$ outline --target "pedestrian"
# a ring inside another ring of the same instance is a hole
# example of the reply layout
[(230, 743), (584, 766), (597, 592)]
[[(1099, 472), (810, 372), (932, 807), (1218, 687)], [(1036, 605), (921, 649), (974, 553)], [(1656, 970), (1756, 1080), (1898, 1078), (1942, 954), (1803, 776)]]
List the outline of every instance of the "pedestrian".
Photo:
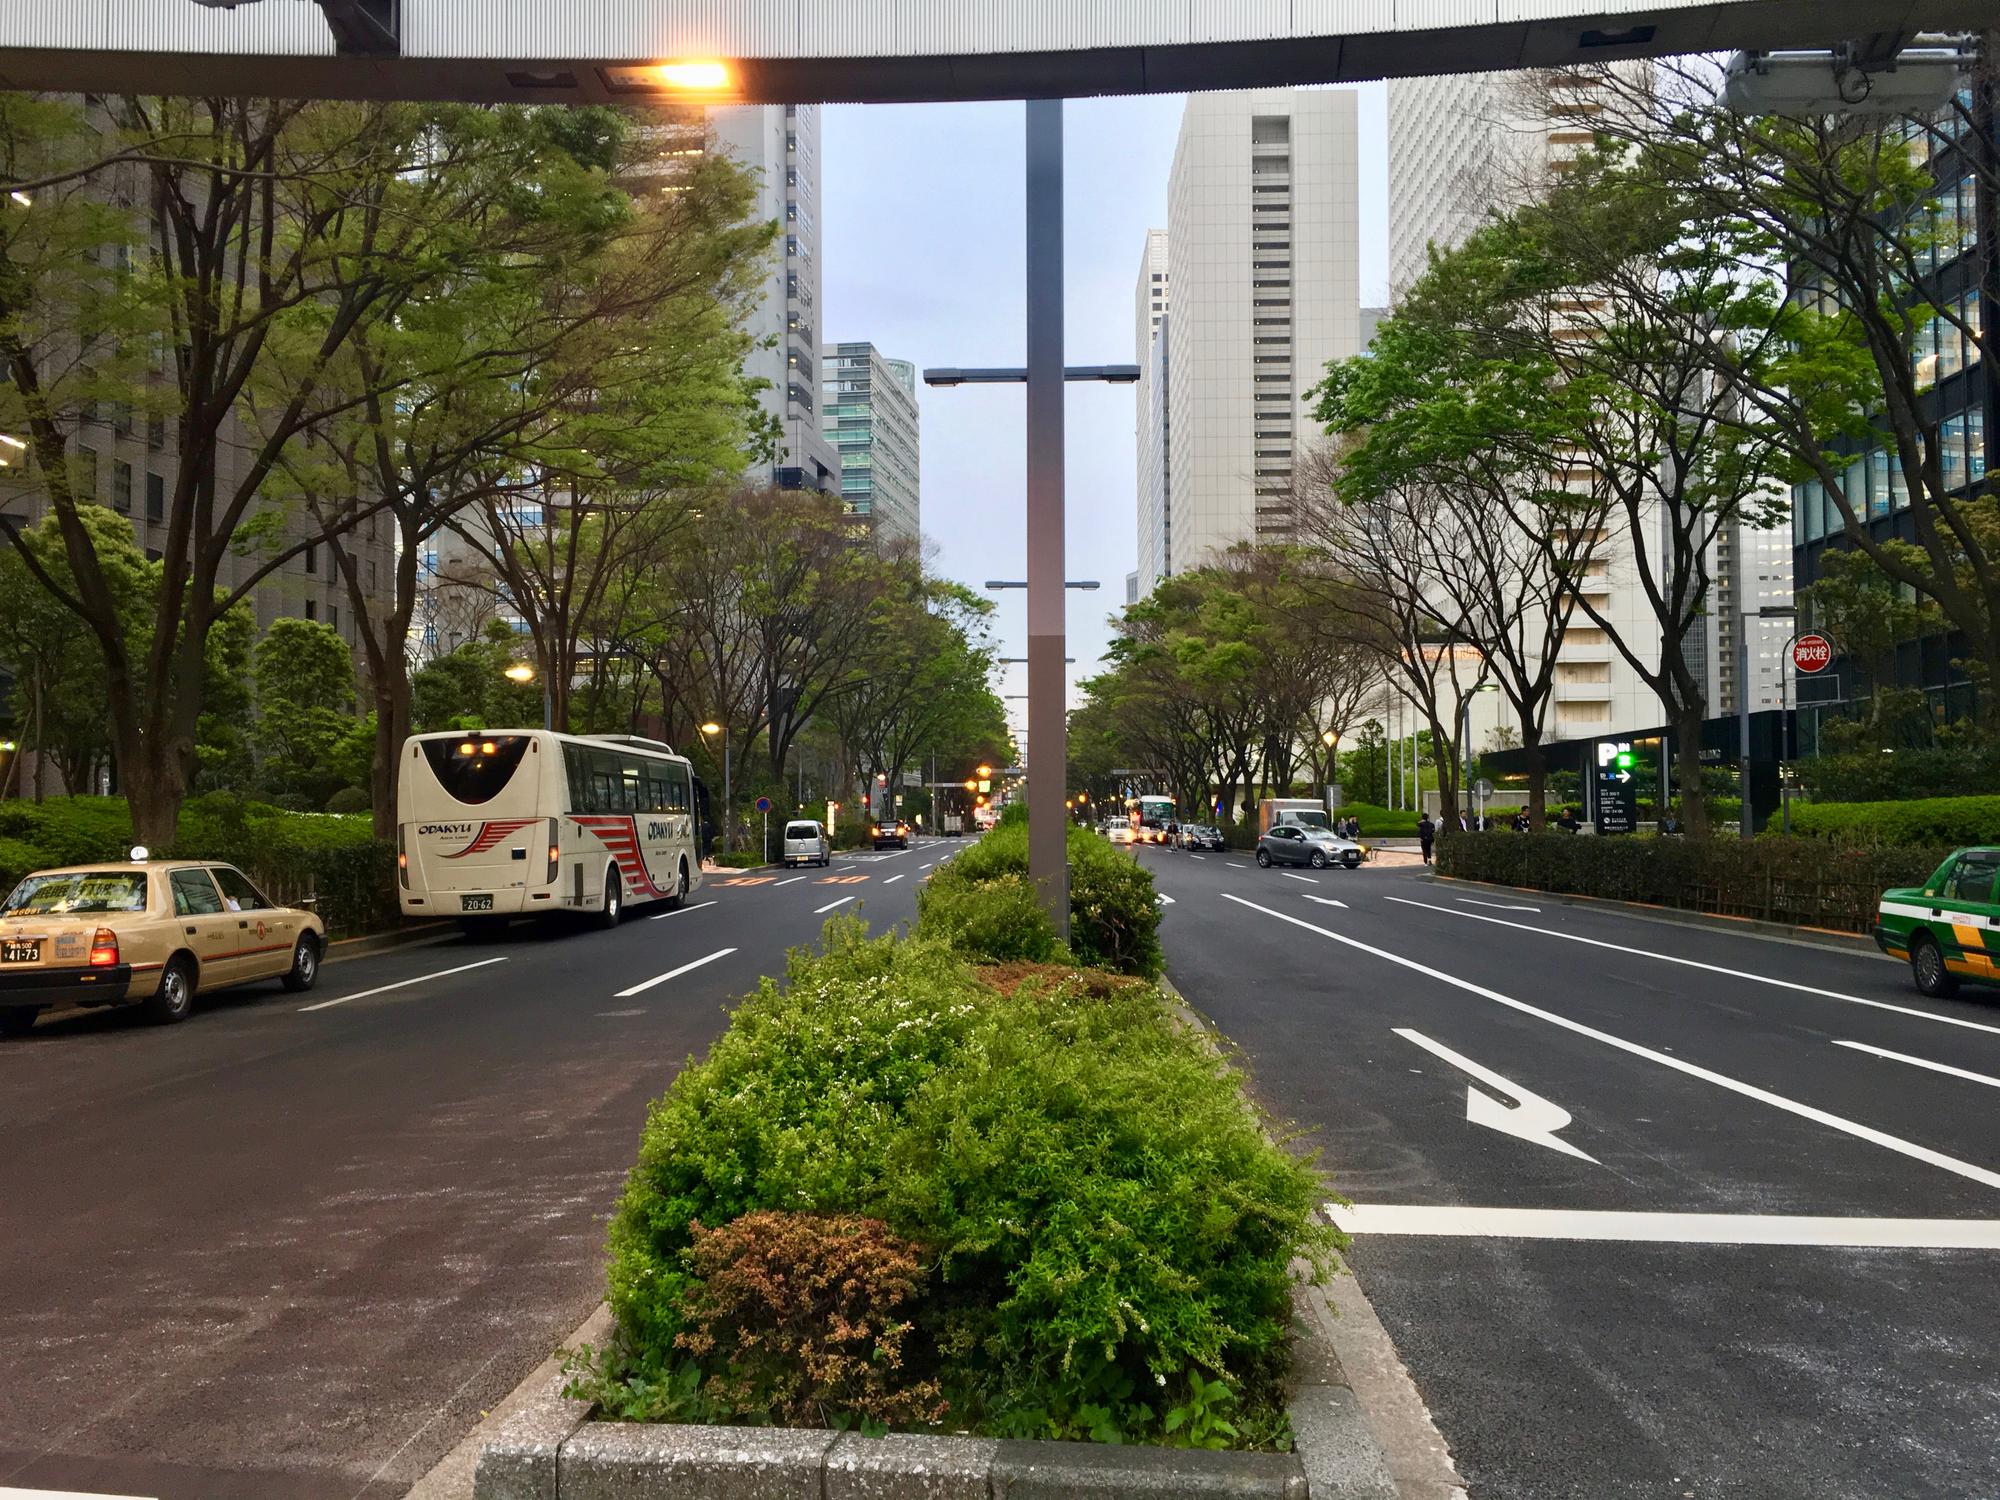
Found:
[(1660, 824), (1659, 831), (1662, 835), (1677, 835), (1680, 831), (1680, 827), (1671, 807), (1666, 812)]
[(1530, 821), (1524, 809), (1516, 812), (1512, 821), (1513, 832), (1524, 833), (1530, 830)]
[(1429, 866), (1432, 861), (1433, 846), (1438, 828), (1426, 811), (1419, 820), (1417, 830), (1420, 841), (1423, 865)]
[(1565, 832), (1573, 834), (1579, 832), (1579, 824), (1575, 808), (1565, 806), (1559, 821), (1559, 827)]

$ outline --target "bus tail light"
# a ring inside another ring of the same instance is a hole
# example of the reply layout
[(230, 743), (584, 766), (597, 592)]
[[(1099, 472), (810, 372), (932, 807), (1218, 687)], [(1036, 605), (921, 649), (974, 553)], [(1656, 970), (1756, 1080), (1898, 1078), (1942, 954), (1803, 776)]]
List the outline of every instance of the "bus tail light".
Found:
[(548, 861), (546, 877), (546, 883), (555, 884), (559, 874), (560, 853), (559, 840), (559, 820), (553, 817), (548, 820), (549, 827), (547, 853)]
[(407, 890), (411, 887), (408, 872), (408, 858), (406, 850), (406, 835), (404, 826), (399, 825), (397, 831), (397, 862), (399, 882), (402, 889)]
[(98, 928), (94, 935), (88, 957), (88, 964), (92, 967), (114, 967), (120, 962), (120, 952), (116, 934), (109, 928)]

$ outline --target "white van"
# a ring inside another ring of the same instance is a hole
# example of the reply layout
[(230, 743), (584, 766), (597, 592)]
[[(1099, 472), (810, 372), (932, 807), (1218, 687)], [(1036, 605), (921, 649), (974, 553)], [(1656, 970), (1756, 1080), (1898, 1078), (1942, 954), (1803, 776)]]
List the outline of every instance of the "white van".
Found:
[(816, 864), (823, 867), (830, 862), (830, 843), (822, 826), (818, 821), (798, 819), (787, 822), (783, 833), (782, 864), (788, 867), (794, 864)]

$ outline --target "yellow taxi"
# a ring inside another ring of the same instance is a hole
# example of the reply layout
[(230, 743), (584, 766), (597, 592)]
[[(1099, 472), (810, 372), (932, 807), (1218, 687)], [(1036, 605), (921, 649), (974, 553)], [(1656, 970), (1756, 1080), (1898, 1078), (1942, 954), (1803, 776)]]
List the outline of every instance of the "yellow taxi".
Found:
[(88, 864), (36, 872), (22, 879), (0, 907), (0, 1036), (24, 1034), (44, 1008), (57, 1004), (138, 1005), (154, 1022), (175, 1023), (190, 1014), (197, 991), (277, 978), (293, 991), (311, 990), (317, 980), (325, 944), (324, 923), (312, 911), (278, 905), (266, 899), (241, 872), (226, 864), (189, 860), (153, 860), (139, 847), (129, 863)]

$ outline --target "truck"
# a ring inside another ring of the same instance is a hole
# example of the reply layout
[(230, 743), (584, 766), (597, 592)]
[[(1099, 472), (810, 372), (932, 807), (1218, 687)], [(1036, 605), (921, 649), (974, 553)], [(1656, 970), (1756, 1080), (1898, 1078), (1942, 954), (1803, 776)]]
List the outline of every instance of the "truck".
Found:
[(1259, 801), (1258, 829), (1260, 837), (1279, 824), (1289, 824), (1331, 830), (1332, 819), (1321, 802), (1313, 799), (1294, 799), (1266, 798)]
[(941, 814), (940, 831), (944, 836), (958, 837), (963, 835), (965, 828), (965, 816), (962, 812), (948, 811)]

